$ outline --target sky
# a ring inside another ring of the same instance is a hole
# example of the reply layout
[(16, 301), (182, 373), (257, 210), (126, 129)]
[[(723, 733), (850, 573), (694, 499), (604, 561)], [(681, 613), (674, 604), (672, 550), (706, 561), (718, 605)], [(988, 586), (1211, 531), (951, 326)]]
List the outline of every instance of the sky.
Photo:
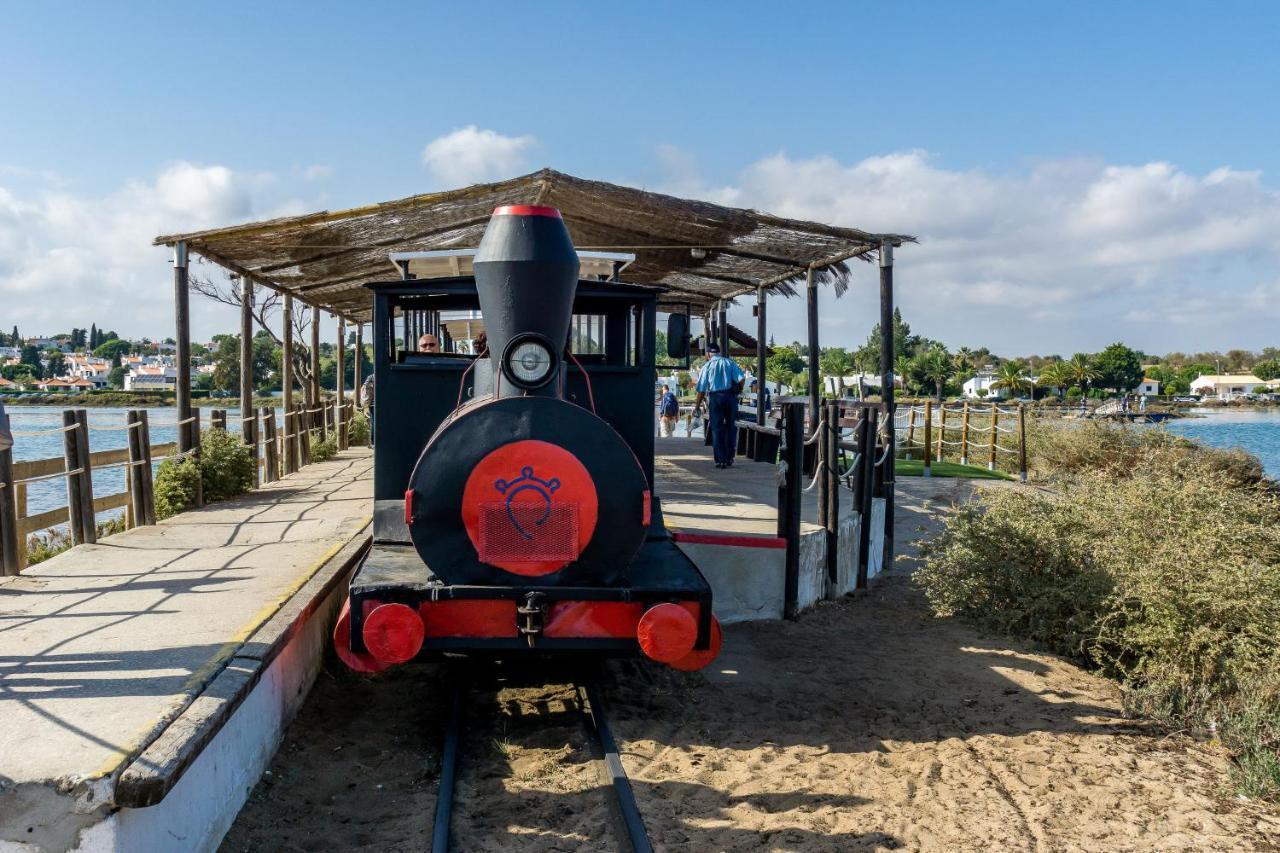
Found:
[[(913, 331), (955, 346), (986, 346), (1003, 355), (1092, 352), (1118, 339), (1150, 353), (1280, 346), (1280, 5), (1160, 3), (663, 3), (167, 3), (6, 3), (0, 56), (0, 328), (45, 335), (97, 323), (130, 337), (172, 335), (172, 278), (167, 251), (151, 246), (153, 236), (323, 209), (337, 209), (553, 167), (580, 176), (870, 230), (914, 234), (921, 242), (897, 253), (897, 300)], [(865, 339), (876, 318), (876, 269), (859, 263), (848, 295), (821, 297), (822, 343), (851, 346)], [(770, 303), (770, 324), (779, 342), (804, 337), (803, 304), (779, 298)], [(192, 331), (198, 340), (236, 327), (232, 311), (196, 298)], [(750, 307), (733, 310), (732, 321), (750, 327)]]

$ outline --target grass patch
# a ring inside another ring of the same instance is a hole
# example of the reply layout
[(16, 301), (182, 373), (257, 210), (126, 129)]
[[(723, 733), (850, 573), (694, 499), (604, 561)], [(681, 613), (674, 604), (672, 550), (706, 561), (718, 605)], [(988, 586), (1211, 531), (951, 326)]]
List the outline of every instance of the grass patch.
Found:
[[(998, 470), (992, 471), (986, 468), (973, 465), (962, 465), (958, 463), (934, 461), (931, 465), (932, 476), (1008, 480), (1015, 479), (1012, 475)], [(899, 476), (923, 476), (923, 460), (912, 460), (896, 459), (895, 464), (895, 473)]]

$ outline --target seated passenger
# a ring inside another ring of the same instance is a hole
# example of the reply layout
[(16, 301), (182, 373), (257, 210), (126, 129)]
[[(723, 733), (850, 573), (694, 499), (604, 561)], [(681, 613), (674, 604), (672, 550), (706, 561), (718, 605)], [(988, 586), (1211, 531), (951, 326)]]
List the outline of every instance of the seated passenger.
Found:
[(425, 333), (419, 337), (418, 346), (418, 352), (438, 354), (441, 352), (437, 337), (430, 333)]

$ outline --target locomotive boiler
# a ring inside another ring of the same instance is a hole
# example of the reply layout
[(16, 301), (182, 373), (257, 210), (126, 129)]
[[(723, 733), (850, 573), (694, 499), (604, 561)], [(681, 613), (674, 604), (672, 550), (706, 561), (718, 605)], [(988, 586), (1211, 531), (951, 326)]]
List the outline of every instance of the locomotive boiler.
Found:
[[(669, 535), (653, 485), (656, 310), (660, 289), (617, 282), (618, 256), (577, 252), (557, 209), (522, 205), (495, 209), (476, 252), (412, 253), (396, 256), (403, 279), (367, 285), (374, 295), (375, 400), (374, 544), (354, 575), (334, 636), (338, 655), (355, 670), (375, 671), (422, 656), (450, 653), (507, 657), (525, 654), (643, 655), (681, 669), (697, 669), (713, 661), (722, 641), (707, 581)], [(484, 327), (488, 348), (477, 353), (461, 343), (453, 316)], [(417, 352), (409, 329), (426, 328), (445, 342), (440, 352)], [(430, 263), (448, 258), (448, 275), (429, 275)], [(601, 263), (613, 263), (613, 276), (598, 275)], [(581, 273), (589, 260), (594, 274)]]

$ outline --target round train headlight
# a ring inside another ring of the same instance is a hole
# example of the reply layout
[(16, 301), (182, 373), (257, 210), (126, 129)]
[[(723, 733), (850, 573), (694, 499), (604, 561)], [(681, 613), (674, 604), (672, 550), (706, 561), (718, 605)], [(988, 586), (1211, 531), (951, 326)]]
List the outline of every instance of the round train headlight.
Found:
[(524, 337), (513, 340), (508, 347), (504, 362), (507, 373), (516, 383), (528, 388), (535, 388), (544, 384), (552, 377), (555, 359), (549, 347), (539, 338)]

